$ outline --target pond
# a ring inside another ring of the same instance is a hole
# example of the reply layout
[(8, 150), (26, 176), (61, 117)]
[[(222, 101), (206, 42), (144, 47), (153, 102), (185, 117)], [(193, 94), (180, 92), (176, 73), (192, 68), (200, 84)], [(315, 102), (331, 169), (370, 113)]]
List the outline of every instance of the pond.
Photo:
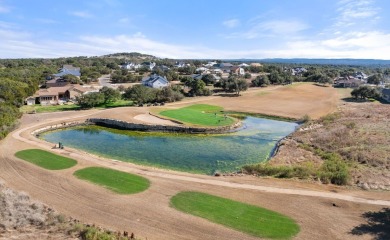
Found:
[(148, 165), (188, 172), (207, 174), (211, 174), (216, 171), (225, 172), (238, 171), (241, 166), (266, 161), (278, 141), (294, 131), (297, 126), (296, 123), (272, 120), (247, 116), (244, 121), (244, 128), (236, 132), (216, 135), (207, 135), (133, 131), (112, 129), (93, 125), (77, 127), (43, 133), (40, 137), (49, 142), (56, 143), (61, 142), (65, 146), (80, 149), (100, 156), (143, 165)]

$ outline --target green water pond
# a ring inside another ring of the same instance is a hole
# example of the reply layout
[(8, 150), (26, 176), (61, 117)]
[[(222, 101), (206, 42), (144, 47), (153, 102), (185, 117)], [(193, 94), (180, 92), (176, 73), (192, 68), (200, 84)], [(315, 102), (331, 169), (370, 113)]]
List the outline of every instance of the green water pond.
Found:
[(40, 137), (49, 142), (56, 143), (61, 142), (65, 146), (80, 149), (100, 156), (143, 165), (148, 165), (189, 172), (207, 174), (211, 174), (216, 171), (225, 172), (237, 171), (244, 165), (266, 161), (278, 140), (293, 132), (298, 125), (294, 123), (253, 117), (247, 117), (244, 121), (244, 128), (236, 132), (219, 135), (205, 135), (133, 131), (112, 129), (93, 125), (77, 127), (43, 133)]

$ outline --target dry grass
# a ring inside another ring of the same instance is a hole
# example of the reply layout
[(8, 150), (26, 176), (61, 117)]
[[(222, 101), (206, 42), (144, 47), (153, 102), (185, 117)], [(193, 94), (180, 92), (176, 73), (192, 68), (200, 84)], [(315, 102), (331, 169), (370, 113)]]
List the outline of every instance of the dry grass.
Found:
[[(351, 184), (365, 188), (382, 189), (390, 189), (390, 128), (390, 115), (389, 106), (376, 103), (347, 103), (342, 105), (339, 112), (325, 116), (315, 122), (308, 123), (317, 127), (304, 126), (305, 131), (299, 131), (295, 132), (281, 149), (279, 154), (275, 158), (275, 163), (280, 164), (297, 164), (301, 162), (313, 161), (317, 164), (321, 162), (314, 154), (308, 154), (308, 149), (297, 148), (299, 142), (327, 152), (334, 152), (339, 154), (351, 166), (352, 180)], [(302, 156), (298, 159), (293, 158), (298, 155)]]
[(66, 219), (64, 216), (57, 213), (52, 209), (39, 202), (32, 200), (29, 195), (23, 192), (18, 192), (6, 187), (4, 183), (0, 182), (0, 239), (73, 239), (97, 240), (104, 239), (120, 240), (133, 239), (134, 235), (126, 233), (126, 236), (116, 232), (85, 224), (81, 224), (78, 220), (70, 219)]

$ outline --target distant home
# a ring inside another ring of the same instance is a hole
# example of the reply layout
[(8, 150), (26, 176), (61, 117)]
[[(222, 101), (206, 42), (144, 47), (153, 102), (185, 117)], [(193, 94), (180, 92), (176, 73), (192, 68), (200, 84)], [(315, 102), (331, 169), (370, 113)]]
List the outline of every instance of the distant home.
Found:
[(141, 67), (148, 68), (150, 70), (152, 70), (156, 65), (156, 63), (152, 62), (143, 62), (142, 64), (141, 62)]
[(203, 76), (203, 74), (192, 74), (191, 77), (195, 80), (202, 80)]
[(184, 62), (180, 61), (181, 62), (176, 62), (174, 66), (174, 67), (181, 68), (186, 67), (184, 66), (189, 66), (191, 65)]
[(382, 92), (382, 97), (385, 101), (390, 103), (390, 89), (383, 89)]
[(231, 67), (232, 67), (234, 66), (230, 63), (218, 63), (212, 66), (215, 68), (219, 68), (223, 70), (228, 70), (229, 68), (229, 71)]
[(142, 81), (142, 85), (153, 88), (157, 88), (161, 89), (161, 88), (169, 86), (169, 82), (166, 78), (159, 75), (154, 74), (148, 77), (143, 79)]
[(65, 75), (73, 75), (79, 77), (81, 76), (80, 69), (79, 67), (75, 67), (72, 65), (63, 65), (63, 66), (59, 71), (59, 73), (53, 75), (56, 77), (63, 77)]
[(155, 70), (168, 71), (170, 68), (165, 65), (160, 65), (162, 66), (156, 66), (152, 69)]
[(65, 85), (67, 86), (52, 87), (44, 89), (39, 89), (33, 96), (26, 98), (26, 105), (34, 105), (37, 101), (41, 105), (55, 105), (62, 104), (69, 100), (74, 100), (78, 96), (91, 92), (95, 92), (99, 91), (90, 87), (84, 87), (80, 85)]
[(362, 80), (366, 80), (368, 77), (369, 76), (362, 72), (355, 72), (353, 76), (355, 78)]
[(47, 81), (46, 82), (45, 84), (47, 88), (52, 87), (60, 87), (65, 86), (71, 84), (68, 81), (62, 78), (58, 77), (55, 78)]
[(307, 72), (307, 69), (303, 67), (295, 67), (297, 68), (292, 68), (291, 70), (291, 74), (294, 76), (302, 75), (303, 73)]
[(131, 70), (132, 69), (137, 69), (141, 67), (141, 65), (139, 64), (134, 63), (130, 62), (131, 63), (125, 62), (127, 63), (123, 63), (121, 66), (121, 69)]
[(339, 77), (336, 79), (335, 80), (334, 86), (339, 87), (350, 88), (354, 88), (359, 86), (365, 82), (361, 80), (353, 77), (354, 76), (347, 76), (345, 77)]
[(230, 72), (233, 74), (238, 75), (243, 75), (245, 74), (245, 70), (242, 68), (238, 66), (234, 66), (230, 68)]

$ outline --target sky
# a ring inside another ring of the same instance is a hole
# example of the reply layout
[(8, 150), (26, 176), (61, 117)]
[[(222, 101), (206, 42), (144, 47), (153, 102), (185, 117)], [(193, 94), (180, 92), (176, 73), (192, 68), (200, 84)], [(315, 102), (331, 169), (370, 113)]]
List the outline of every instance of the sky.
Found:
[(68, 0), (64, 1), (40, 0), (0, 0), (0, 58), (51, 58), (77, 56), (96, 56), (120, 52), (138, 52), (164, 58), (238, 59), (243, 58), (251, 59), (276, 58), (348, 58), (371, 59), (390, 59), (390, 0), (384, 0), (208, 0)]

